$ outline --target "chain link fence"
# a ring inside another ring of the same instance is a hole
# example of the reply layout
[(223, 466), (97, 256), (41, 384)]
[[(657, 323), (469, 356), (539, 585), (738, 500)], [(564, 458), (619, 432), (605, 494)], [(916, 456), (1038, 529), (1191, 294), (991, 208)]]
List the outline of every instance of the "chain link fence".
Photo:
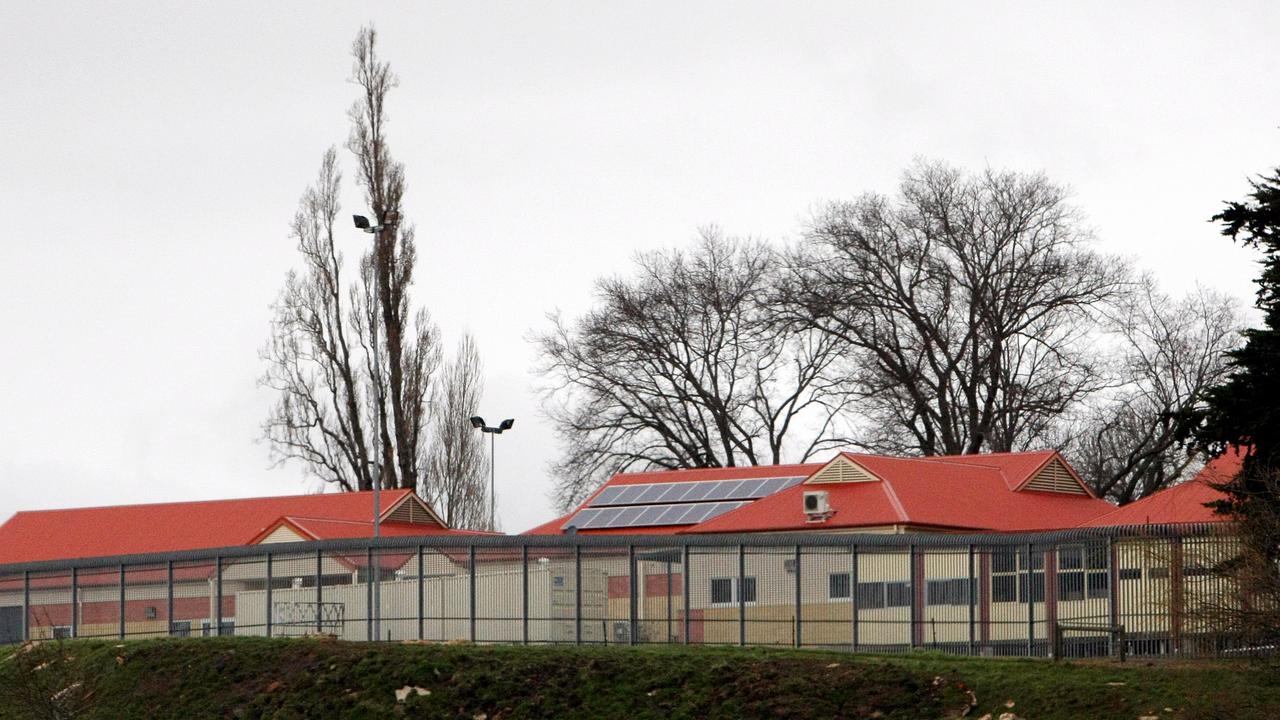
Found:
[(61, 637), (108, 638), (329, 635), (349, 640), (621, 645), (674, 644), (809, 647), (867, 652), (905, 652), (922, 649), (977, 656), (1220, 656), (1253, 651), (1214, 618), (1237, 594), (1224, 568), (1236, 554), (1236, 541), (1223, 525), (1131, 527), (1016, 535), (1003, 534), (465, 537), (390, 538), (259, 545), (215, 550), (0, 566), (0, 642)]

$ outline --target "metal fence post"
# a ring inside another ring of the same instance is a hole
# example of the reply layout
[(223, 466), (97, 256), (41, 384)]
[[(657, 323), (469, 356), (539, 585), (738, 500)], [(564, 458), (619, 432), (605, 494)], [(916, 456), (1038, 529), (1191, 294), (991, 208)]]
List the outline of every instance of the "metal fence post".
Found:
[[(1108, 588), (1107, 600), (1108, 604), (1108, 624), (1112, 629), (1119, 625), (1118, 608), (1118, 595), (1119, 587), (1116, 563), (1116, 550), (1112, 536), (1108, 535), (1107, 540), (1107, 566)], [(1108, 657), (1114, 656), (1116, 651), (1115, 644), (1115, 632), (1108, 632)]]
[(268, 552), (265, 559), (266, 589), (265, 587), (266, 600), (265, 633), (268, 638), (272, 637), (273, 633), (273, 558), (272, 553)]
[(1033, 586), (1034, 570), (1032, 558), (1033, 546), (1029, 542), (1026, 547), (1026, 590), (1027, 634), (1026, 649), (1028, 658), (1034, 655), (1034, 599)]
[(122, 563), (119, 567), (119, 596), (118, 619), (118, 637), (123, 640), (126, 635), (125, 623), (126, 619), (126, 584), (125, 567)]
[[(323, 594), (322, 569), (323, 557), (322, 552), (317, 548), (315, 558), (316, 562), (315, 571), (315, 594), (316, 598), (315, 621), (317, 634), (323, 633)], [(344, 614), (343, 621), (344, 627), (340, 628), (338, 634), (341, 634), (345, 629), (346, 619)]]
[(215, 636), (221, 636), (222, 632), (222, 600), (223, 596), (222, 579), (222, 559), (220, 555), (215, 558), (216, 592), (216, 612), (215, 616), (216, 622), (216, 627)]
[(977, 583), (975, 577), (974, 546), (971, 542), (967, 548), (968, 582), (967, 590), (968, 598), (968, 655), (973, 656), (975, 648), (975, 615)]
[(582, 641), (582, 603), (581, 580), (581, 545), (575, 543), (574, 547), (575, 577), (574, 587), (575, 599), (575, 611), (574, 615), (575, 623), (575, 645), (581, 645)]
[(22, 637), (25, 642), (31, 639), (30, 624), (30, 571), (24, 571), (23, 576), (22, 618)]
[(78, 573), (78, 569), (74, 567), (71, 570), (71, 637), (75, 638), (79, 636), (78, 587), (77, 588)]
[(745, 594), (744, 592), (745, 578), (745, 552), (743, 544), (738, 544), (738, 569), (737, 586), (736, 590), (738, 603), (739, 615), (738, 619), (739, 641), (739, 646), (745, 646), (746, 642)]
[(366, 630), (367, 640), (371, 641), (375, 639), (373, 618), (375, 613), (374, 603), (373, 582), (374, 573), (373, 562), (373, 548), (370, 546), (366, 548), (366, 570), (367, 574), (366, 579), (366, 601), (367, 605), (366, 622)]
[(166, 563), (166, 616), (168, 624), (168, 635), (172, 635), (174, 626), (174, 603), (173, 580), (173, 561), (169, 559)]
[(476, 613), (477, 605), (476, 598), (477, 580), (476, 557), (476, 549), (474, 544), (468, 545), (469, 571), (469, 639), (471, 643), (475, 643), (477, 639), (477, 622)]
[(529, 596), (528, 545), (526, 544), (521, 546), (522, 590), (522, 612), (521, 616), (522, 628), (522, 644), (529, 645)]
[(673, 564), (668, 553), (665, 564), (666, 596), (666, 643), (670, 645), (673, 641), (673, 604), (672, 600), (673, 596), (673, 582), (672, 578), (673, 568)]
[(801, 546), (797, 544), (794, 550), (795, 571), (794, 592), (794, 613), (795, 617), (794, 624), (794, 646), (798, 648), (802, 646), (803, 642), (802, 637), (802, 609)]
[(417, 549), (418, 570), (417, 585), (417, 636), (419, 640), (425, 640), (425, 553), (423, 545), (419, 545)]
[(637, 608), (638, 592), (637, 572), (638, 568), (634, 545), (628, 545), (629, 599), (628, 645), (636, 645), (638, 616)]
[(851, 559), (850, 580), (851, 608), (851, 643), (853, 652), (857, 652), (859, 644), (859, 600), (858, 596), (859, 574), (859, 550), (857, 545), (850, 545), (850, 552)]
[(683, 642), (686, 646), (691, 642), (690, 635), (691, 626), (690, 609), (691, 581), (691, 570), (690, 566), (691, 558), (690, 548), (686, 540), (682, 547), (682, 602)]
[(912, 648), (917, 647), (917, 631), (921, 628), (920, 623), (922, 615), (918, 600), (922, 589), (917, 586), (917, 553), (915, 544), (910, 544), (909, 549), (909, 578), (910, 612), (910, 644)]

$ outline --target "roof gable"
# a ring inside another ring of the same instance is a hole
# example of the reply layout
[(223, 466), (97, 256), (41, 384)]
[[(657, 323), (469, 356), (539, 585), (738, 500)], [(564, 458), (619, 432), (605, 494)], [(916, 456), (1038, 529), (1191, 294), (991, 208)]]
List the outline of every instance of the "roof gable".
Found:
[(808, 484), (820, 484), (858, 482), (877, 482), (881, 479), (849, 456), (842, 454), (835, 457), (819, 470), (811, 475), (804, 483)]
[(420, 498), (414, 493), (406, 492), (398, 502), (394, 502), (382, 513), (381, 518), (383, 522), (394, 522), (432, 525), (442, 528), (448, 527), (441, 517)]
[(1040, 468), (1017, 487), (1017, 491), (1030, 491), (1064, 493), (1096, 497), (1092, 491), (1069, 465), (1055, 452)]

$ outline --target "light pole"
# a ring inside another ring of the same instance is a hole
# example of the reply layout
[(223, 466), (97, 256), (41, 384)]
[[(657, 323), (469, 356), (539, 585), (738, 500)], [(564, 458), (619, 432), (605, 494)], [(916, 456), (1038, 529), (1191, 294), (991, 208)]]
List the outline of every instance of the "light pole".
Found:
[[(368, 569), (373, 586), (373, 619), (374, 639), (380, 639), (380, 556), (377, 551), (377, 542), (380, 538), (380, 517), (381, 513), (380, 492), (382, 481), (381, 468), (376, 461), (365, 459), (366, 464), (374, 465), (378, 474), (372, 478), (374, 508), (373, 527), (375, 543), (373, 555), (374, 561)], [(386, 293), (386, 260), (381, 233), (396, 222), (399, 214), (394, 210), (388, 210), (383, 214), (380, 224), (372, 225), (367, 217), (353, 214), (353, 221), (356, 228), (374, 236), (375, 275), (380, 297)], [(384, 451), (384, 462), (390, 462), (389, 446)]]
[[(373, 585), (373, 611), (374, 640), (380, 639), (380, 558), (376, 545), (377, 541), (380, 537), (380, 487), (382, 482), (381, 469), (376, 460), (365, 459), (365, 463), (373, 467), (375, 473), (372, 480), (374, 508), (373, 513), (373, 534), (375, 541), (375, 547), (372, 555), (373, 561), (368, 569)], [(317, 612), (321, 611), (317, 607)], [(375, 574), (375, 565), (377, 569)]]
[(470, 421), (474, 428), (479, 429), (482, 433), (491, 434), (491, 477), (490, 500), (490, 530), (496, 530), (496, 506), (495, 501), (496, 497), (495, 482), (495, 445), (496, 435), (512, 428), (514, 423), (514, 419), (505, 419), (496, 427), (487, 426), (483, 418), (479, 416), (471, 416)]

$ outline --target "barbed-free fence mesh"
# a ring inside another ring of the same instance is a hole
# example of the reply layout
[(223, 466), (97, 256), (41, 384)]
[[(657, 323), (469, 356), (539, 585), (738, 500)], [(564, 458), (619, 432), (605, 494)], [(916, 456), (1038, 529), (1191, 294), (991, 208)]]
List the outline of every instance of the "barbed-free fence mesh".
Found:
[(772, 646), (903, 653), (921, 649), (974, 656), (1115, 657), (1134, 655), (1229, 656), (1269, 652), (1274, 643), (1247, 641), (1231, 626), (1232, 607), (1247, 600), (1227, 571), (1239, 548), (1227, 525), (1129, 527), (1027, 534), (769, 535), (700, 536), (408, 537), (275, 544), (174, 553), (0, 565), (0, 642), (55, 638), (206, 637), (224, 635), (275, 637), (332, 636), (348, 640), (605, 645), (675, 644)]

